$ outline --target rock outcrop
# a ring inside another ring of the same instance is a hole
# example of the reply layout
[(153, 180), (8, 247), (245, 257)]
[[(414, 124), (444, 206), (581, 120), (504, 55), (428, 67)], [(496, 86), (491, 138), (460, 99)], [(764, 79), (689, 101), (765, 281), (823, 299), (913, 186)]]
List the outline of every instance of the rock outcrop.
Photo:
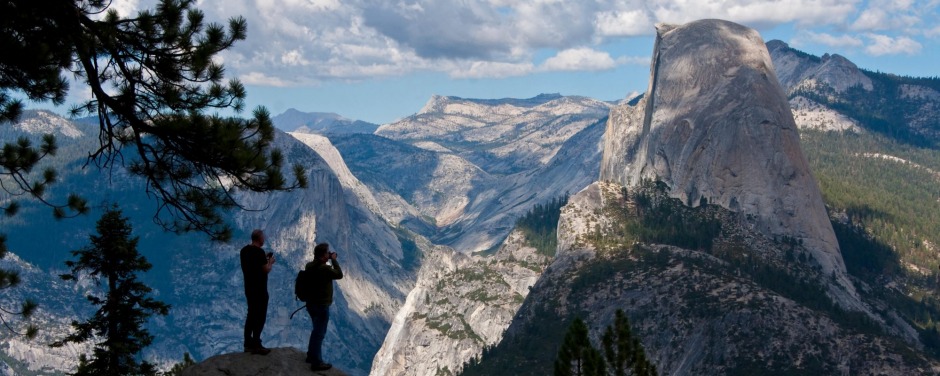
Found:
[(669, 220), (682, 223), (694, 218), (721, 221), (721, 231), (709, 249), (687, 249), (673, 245), (637, 242), (633, 232), (623, 237), (622, 225), (636, 219), (639, 205), (652, 212), (663, 213), (634, 200), (631, 191), (615, 183), (597, 182), (570, 198), (559, 219), (559, 253), (534, 286), (499, 343), (479, 365), (468, 367), (463, 374), (468, 376), (501, 374), (502, 370), (512, 369), (514, 375), (550, 375), (567, 326), (576, 316), (587, 322), (592, 343), (599, 347), (605, 328), (612, 323), (616, 310), (623, 310), (629, 317), (633, 333), (639, 337), (647, 355), (662, 375), (758, 375), (783, 374), (830, 375), (910, 375), (937, 374), (940, 364), (922, 350), (915, 331), (888, 309), (879, 325), (862, 318), (862, 313), (845, 311), (831, 305), (822, 286), (829, 277), (785, 254), (794, 246), (760, 233), (738, 213), (713, 205), (690, 208), (676, 202), (677, 211), (669, 210)]
[(376, 355), (370, 376), (456, 374), (467, 360), (479, 356), (485, 347), (491, 347), (498, 343), (504, 331), (550, 259), (526, 244), (525, 236), (519, 231), (513, 231), (494, 256), (469, 256), (442, 247), (427, 256), (416, 284), (394, 321), (382, 347)]
[(288, 376), (307, 375), (330, 376), (348, 376), (345, 372), (335, 367), (325, 371), (312, 371), (309, 364), (305, 362), (306, 353), (294, 348), (274, 348), (269, 354), (264, 356), (247, 353), (232, 353), (213, 356), (182, 371), (182, 376)]
[(773, 40), (765, 44), (774, 62), (774, 69), (781, 85), (791, 90), (803, 87), (813, 86), (817, 84), (823, 84), (832, 88), (839, 92), (843, 92), (849, 88), (857, 86), (867, 91), (873, 91), (873, 81), (867, 76), (853, 63), (841, 55), (835, 54), (826, 54), (819, 58), (800, 53), (792, 49), (784, 42), (777, 40)]
[(801, 151), (797, 129), (786, 96), (775, 75), (771, 58), (759, 34), (743, 26), (722, 20), (701, 20), (682, 25), (658, 24), (648, 94), (634, 107), (622, 106), (612, 110), (607, 130), (600, 178), (632, 187), (644, 179), (661, 180), (669, 186), (671, 195), (692, 206), (707, 202), (752, 216), (762, 232), (770, 235), (796, 239), (810, 251), (814, 263), (836, 278), (841, 288), (833, 291), (841, 304), (863, 310), (847, 277), (844, 263), (817, 184)]

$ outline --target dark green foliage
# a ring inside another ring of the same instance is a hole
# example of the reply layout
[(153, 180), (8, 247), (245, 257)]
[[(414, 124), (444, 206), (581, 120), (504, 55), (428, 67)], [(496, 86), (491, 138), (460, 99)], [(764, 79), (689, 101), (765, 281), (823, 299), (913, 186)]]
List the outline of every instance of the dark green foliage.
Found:
[(602, 338), (604, 353), (608, 368), (608, 373), (612, 376), (621, 376), (634, 375), (639, 376), (656, 375), (656, 367), (646, 359), (645, 352), (638, 338), (632, 336), (629, 320), (622, 309), (618, 309), (615, 314), (614, 323), (606, 328)]
[(184, 370), (189, 367), (196, 364), (195, 362), (188, 352), (184, 354), (182, 362), (176, 364), (169, 370), (163, 373), (162, 372), (162, 376), (182, 376)]
[[(88, 86), (93, 98), (71, 110), (73, 115), (89, 114), (98, 116), (99, 136), (96, 144), (82, 151), (95, 166), (113, 171), (115, 167), (124, 166), (133, 174), (146, 180), (146, 192), (158, 201), (154, 221), (175, 232), (202, 231), (217, 240), (227, 240), (232, 234), (221, 213), (241, 205), (232, 195), (234, 189), (262, 192), (284, 190), (307, 186), (304, 168), (296, 164), (292, 169), (295, 181), (289, 184), (283, 175), (283, 156), (272, 145), (275, 131), (266, 109), (258, 108), (251, 119), (225, 118), (204, 113), (228, 108), (241, 112), (246, 89), (236, 79), (223, 84), (223, 67), (213, 57), (245, 38), (247, 26), (243, 18), (232, 18), (227, 26), (204, 22), (203, 12), (193, 8), (196, 0), (161, 0), (154, 10), (145, 10), (130, 18), (121, 18), (106, 0), (66, 0), (58, 1), (0, 1), (0, 126), (18, 121), (24, 106), (19, 98), (63, 104), (70, 86), (63, 72), (69, 71)], [(37, 171), (58, 149), (53, 135), (45, 135), (39, 144), (24, 137), (12, 142), (5, 140), (0, 151), (0, 189), (10, 196), (30, 197), (51, 207), (56, 219), (88, 212), (85, 200), (71, 194), (64, 202), (54, 202), (46, 195), (48, 186), (57, 180), (56, 169)], [(19, 206), (15, 200), (1, 200), (0, 209), (7, 215), (15, 214)]]
[(553, 364), (565, 334), (565, 328), (564, 324), (570, 320), (557, 315), (553, 309), (547, 304), (536, 304), (531, 319), (526, 321), (525, 326), (520, 332), (526, 334), (522, 336), (506, 337), (494, 348), (485, 349), (479, 360), (475, 361), (473, 366), (465, 365), (462, 371), (461, 376), (484, 376), (504, 374), (510, 368), (515, 376), (542, 376), (551, 374), (553, 370)]
[[(126, 164), (130, 172), (145, 179), (147, 192), (159, 201), (155, 219), (171, 231), (203, 231), (216, 239), (227, 240), (232, 232), (222, 219), (221, 211), (240, 206), (227, 187), (262, 192), (307, 186), (303, 167), (293, 166), (294, 182), (288, 184), (282, 171), (283, 155), (271, 146), (275, 132), (266, 109), (258, 108), (251, 119), (225, 118), (203, 113), (228, 108), (241, 112), (246, 92), (238, 80), (223, 82), (223, 67), (213, 58), (246, 36), (247, 25), (243, 18), (232, 18), (226, 26), (204, 22), (203, 12), (193, 8), (196, 0), (161, 0), (154, 9), (144, 10), (130, 18), (121, 18), (108, 1), (5, 2), (0, 5), (0, 42), (5, 52), (0, 63), (0, 113), (0, 123), (15, 122), (21, 105), (9, 98), (19, 92), (34, 100), (49, 100), (61, 104), (68, 89), (68, 81), (59, 73), (67, 69), (88, 86), (93, 98), (72, 109), (72, 113), (98, 115), (99, 144), (88, 151), (89, 161), (104, 169)], [(54, 180), (55, 172), (42, 173), (43, 178), (33, 183), (28, 175), (41, 159), (55, 151), (51, 137), (38, 147), (21, 142), (5, 145), (0, 173), (14, 178), (16, 193), (43, 199), (44, 186)], [(56, 208), (72, 208), (73, 200)]]
[(863, 229), (853, 227), (833, 220), (832, 226), (838, 240), (840, 248), (847, 270), (851, 274), (864, 280), (869, 281), (879, 278), (897, 276), (903, 269), (899, 264), (897, 256), (889, 247), (866, 236)]
[(166, 315), (171, 307), (150, 297), (151, 288), (138, 281), (136, 273), (148, 271), (152, 265), (136, 251), (139, 238), (131, 237), (132, 229), (127, 219), (115, 205), (106, 211), (96, 225), (97, 235), (90, 235), (90, 246), (71, 252), (78, 260), (65, 261), (71, 272), (60, 277), (65, 280), (77, 280), (80, 274), (86, 274), (100, 284), (103, 279), (106, 285), (103, 297), (88, 294), (87, 299), (92, 304), (100, 307), (93, 317), (83, 322), (73, 321), (74, 332), (51, 346), (58, 347), (70, 343), (80, 343), (92, 340), (96, 341), (93, 353), (89, 356), (82, 353), (76, 375), (155, 375), (156, 371), (153, 365), (145, 361), (138, 362), (139, 352), (151, 343), (153, 338), (143, 326), (152, 314)]
[(582, 319), (576, 318), (569, 327), (554, 364), (554, 376), (601, 376), (606, 374), (605, 366), (603, 360), (599, 351), (592, 346), (588, 337), (588, 328)]
[[(938, 255), (929, 244), (940, 244), (940, 190), (933, 172), (940, 170), (940, 151), (930, 148), (913, 147), (884, 136), (866, 134), (801, 131), (804, 149), (831, 213), (844, 213), (843, 220), (832, 222), (848, 272), (863, 281), (869, 282), (870, 293), (887, 304), (918, 331), (927, 351), (940, 357), (940, 334), (936, 330), (940, 317), (940, 302), (937, 297)], [(904, 264), (915, 266), (930, 274), (910, 273)], [(885, 159), (878, 156), (890, 156), (900, 158), (911, 163)], [(883, 287), (891, 280), (901, 289)]]
[[(849, 88), (844, 92), (838, 93), (833, 89), (825, 86), (796, 90), (790, 97), (802, 96), (829, 107), (858, 121), (866, 128), (906, 144), (921, 147), (937, 147), (940, 143), (939, 139), (926, 137), (910, 126), (911, 120), (916, 116), (924, 117), (919, 108), (926, 103), (926, 99), (903, 95), (900, 85), (921, 85), (938, 90), (940, 86), (940, 79), (905, 77), (869, 71), (862, 71), (872, 80), (873, 90), (868, 91), (859, 86)], [(940, 131), (940, 121), (934, 115), (921, 127)]]
[(721, 234), (721, 222), (715, 218), (708, 204), (694, 208), (684, 205), (680, 200), (668, 197), (665, 183), (645, 180), (631, 190), (622, 189), (622, 199), (629, 200), (631, 204), (626, 201), (609, 205), (605, 209), (607, 215), (615, 220), (614, 228), (607, 229), (596, 228), (588, 240), (598, 249), (623, 247), (638, 241), (672, 245), (688, 249), (711, 251), (714, 240)]
[(31, 4), (21, 1), (5, 1), (0, 4), (0, 48), (3, 52), (2, 64), (0, 64), (0, 123), (16, 121), (23, 109), (23, 103), (10, 94), (17, 92), (21, 93), (33, 101), (51, 100), (54, 104), (63, 104), (68, 88), (68, 82), (60, 73), (71, 65), (70, 41), (62, 31), (65, 27), (56, 20), (63, 16), (61, 7), (51, 7), (44, 3)]
[[(940, 171), (940, 150), (910, 147), (878, 135), (846, 133), (802, 131), (801, 143), (830, 211), (836, 213), (844, 213), (850, 223), (863, 229), (865, 233), (883, 243), (890, 251), (894, 258), (926, 270), (936, 270), (940, 259), (937, 252), (925, 244), (940, 244), (940, 185), (932, 171)], [(912, 162), (907, 163), (886, 159), (879, 156), (891, 156)], [(889, 257), (884, 253), (877, 257)]]
[(396, 235), (402, 247), (402, 267), (407, 271), (412, 272), (416, 271), (420, 267), (423, 255), (417, 244), (413, 239), (413, 235), (402, 229), (396, 230)]
[(520, 230), (525, 235), (527, 243), (536, 249), (541, 254), (548, 256), (554, 256), (557, 248), (557, 228), (561, 209), (567, 202), (569, 197), (567, 193), (564, 196), (553, 199), (544, 205), (537, 204), (516, 222), (516, 229)]

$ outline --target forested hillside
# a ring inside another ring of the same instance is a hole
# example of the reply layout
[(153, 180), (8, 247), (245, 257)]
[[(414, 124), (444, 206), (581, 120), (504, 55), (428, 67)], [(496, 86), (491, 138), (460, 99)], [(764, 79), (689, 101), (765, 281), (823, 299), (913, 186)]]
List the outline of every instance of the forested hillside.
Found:
[(836, 217), (864, 227), (870, 235), (895, 250), (903, 264), (914, 270), (927, 274), (933, 274), (940, 262), (937, 251), (940, 244), (940, 150), (909, 146), (879, 135), (812, 131), (804, 130), (801, 142), (806, 156), (817, 179), (830, 212)]
[(789, 97), (802, 96), (824, 105), (858, 121), (867, 129), (903, 143), (919, 147), (928, 147), (937, 148), (940, 144), (940, 117), (935, 116), (940, 110), (940, 94), (940, 78), (916, 78), (862, 70), (872, 81), (873, 90), (869, 91), (857, 86), (849, 88), (843, 92), (838, 92), (825, 85), (814, 85), (810, 87), (801, 87), (791, 92)]

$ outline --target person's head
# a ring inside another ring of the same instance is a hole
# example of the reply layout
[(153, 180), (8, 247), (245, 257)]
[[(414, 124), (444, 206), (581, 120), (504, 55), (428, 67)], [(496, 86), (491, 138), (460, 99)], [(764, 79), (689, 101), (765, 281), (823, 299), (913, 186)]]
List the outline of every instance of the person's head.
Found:
[(321, 243), (316, 245), (314, 249), (314, 255), (315, 259), (322, 260), (324, 261), (329, 258), (329, 243)]
[(259, 229), (256, 229), (252, 231), (251, 236), (251, 241), (253, 245), (259, 246), (259, 247), (263, 245), (265, 241), (265, 236), (263, 231)]

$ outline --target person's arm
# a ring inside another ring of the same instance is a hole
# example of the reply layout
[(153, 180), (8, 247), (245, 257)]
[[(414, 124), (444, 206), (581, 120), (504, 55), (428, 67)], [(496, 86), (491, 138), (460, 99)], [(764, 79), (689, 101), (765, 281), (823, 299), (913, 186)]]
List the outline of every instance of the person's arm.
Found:
[(331, 274), (332, 279), (343, 279), (343, 273), (338, 262), (336, 253), (331, 253), (331, 260), (332, 268), (330, 268)]
[(273, 253), (271, 257), (266, 257), (266, 262), (262, 268), (262, 269), (265, 273), (269, 273), (272, 269), (273, 265), (275, 261), (275, 256), (274, 258)]

